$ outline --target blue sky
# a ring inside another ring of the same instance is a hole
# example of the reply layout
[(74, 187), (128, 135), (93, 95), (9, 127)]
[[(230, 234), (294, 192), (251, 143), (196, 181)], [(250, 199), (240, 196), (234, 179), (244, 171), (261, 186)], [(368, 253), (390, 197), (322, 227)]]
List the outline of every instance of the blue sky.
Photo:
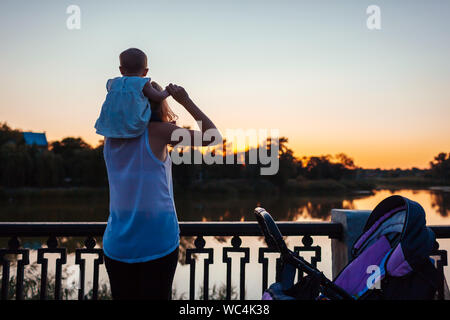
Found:
[[(105, 84), (107, 79), (118, 75), (118, 54), (128, 47), (139, 47), (149, 55), (150, 76), (163, 85), (173, 82), (184, 86), (192, 97), (223, 131), (229, 128), (279, 128), (281, 134), (288, 137), (296, 155), (313, 155), (344, 152), (355, 158), (357, 164), (368, 167), (425, 167), (436, 153), (450, 150), (450, 61), (450, 2), (444, 1), (219, 1), (7, 1), (0, 2), (0, 66), (2, 73), (0, 80), (0, 120), (25, 130), (46, 131), (49, 139), (59, 139), (66, 136), (81, 136), (94, 146), (99, 139), (93, 128), (105, 95)], [(381, 30), (368, 30), (366, 26), (366, 8), (373, 3), (381, 8)], [(66, 7), (76, 3), (81, 9), (81, 30), (66, 29)], [(180, 124), (194, 124), (185, 111), (171, 100), (171, 105), (180, 116)]]

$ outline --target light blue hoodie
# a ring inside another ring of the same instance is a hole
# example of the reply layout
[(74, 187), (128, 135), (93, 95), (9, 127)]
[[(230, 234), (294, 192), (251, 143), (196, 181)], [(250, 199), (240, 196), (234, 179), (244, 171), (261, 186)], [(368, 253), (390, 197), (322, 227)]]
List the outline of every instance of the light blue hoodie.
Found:
[(106, 87), (108, 92), (104, 103), (103, 103), (100, 115), (95, 124), (96, 132), (108, 138), (133, 138), (142, 135), (149, 122), (151, 115), (151, 110), (149, 101), (144, 95), (142, 90), (146, 83), (150, 81), (150, 78), (136, 77), (137, 76), (129, 77), (124, 76), (108, 80)]

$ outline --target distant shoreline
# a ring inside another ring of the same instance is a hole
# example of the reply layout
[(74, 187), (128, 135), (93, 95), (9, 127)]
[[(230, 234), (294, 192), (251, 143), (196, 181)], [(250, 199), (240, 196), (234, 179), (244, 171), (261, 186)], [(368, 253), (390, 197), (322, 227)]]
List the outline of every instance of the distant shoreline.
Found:
[[(239, 197), (254, 196), (280, 196), (284, 195), (289, 196), (297, 196), (320, 195), (324, 194), (337, 195), (343, 194), (363, 196), (373, 194), (375, 190), (384, 189), (398, 190), (401, 189), (425, 189), (433, 191), (437, 191), (450, 192), (450, 187), (448, 182), (420, 177), (400, 177), (396, 178), (375, 178), (349, 180), (345, 179), (339, 180), (324, 179), (316, 180), (303, 180), (289, 179), (283, 188), (277, 187), (267, 181), (263, 180), (228, 179), (201, 181), (193, 182), (190, 188), (174, 187), (175, 196), (183, 194), (197, 197), (206, 196), (235, 196)], [(52, 196), (73, 198), (74, 197), (109, 197), (108, 187), (81, 187), (66, 187), (44, 188), (33, 187), (15, 188), (4, 188), (0, 187), (0, 199), (5, 200), (18, 197), (52, 197)]]

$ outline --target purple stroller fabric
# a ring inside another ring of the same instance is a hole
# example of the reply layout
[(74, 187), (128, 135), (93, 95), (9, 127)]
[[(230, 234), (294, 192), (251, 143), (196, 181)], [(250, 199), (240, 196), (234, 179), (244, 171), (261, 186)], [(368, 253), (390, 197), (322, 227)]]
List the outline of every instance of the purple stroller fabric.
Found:
[(390, 251), (391, 247), (389, 242), (385, 236), (382, 236), (381, 238), (368, 248), (362, 252), (360, 256), (349, 264), (341, 273), (334, 282), (353, 296), (358, 297), (361, 292), (365, 292), (368, 286), (367, 282), (372, 273), (368, 271), (368, 266), (380, 266), (383, 260)]
[(404, 255), (401, 244), (399, 244), (395, 249), (389, 259), (386, 266), (386, 272), (391, 275), (396, 277), (400, 277), (405, 275), (409, 273), (413, 270), (405, 258)]
[(262, 295), (262, 300), (273, 300), (273, 299), (269, 292), (264, 292), (263, 297)]

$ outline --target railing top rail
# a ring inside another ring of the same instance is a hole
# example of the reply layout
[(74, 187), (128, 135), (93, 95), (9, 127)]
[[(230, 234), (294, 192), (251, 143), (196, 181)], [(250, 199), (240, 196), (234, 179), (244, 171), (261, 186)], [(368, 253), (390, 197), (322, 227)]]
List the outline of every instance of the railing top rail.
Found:
[[(0, 237), (15, 236), (27, 237), (37, 236), (35, 237), (52, 235), (55, 236), (99, 236), (103, 235), (107, 222), (0, 222)], [(243, 236), (262, 236), (257, 222), (179, 222), (181, 236), (232, 236), (236, 235)], [(278, 222), (277, 224), (281, 232), (286, 236), (302, 235), (321, 236), (327, 236), (330, 238), (339, 238), (342, 234), (342, 225), (338, 223), (328, 222)]]
[(450, 226), (448, 225), (435, 225), (431, 226), (428, 226), (432, 229), (436, 236), (436, 238), (450, 238)]
[[(0, 222), (0, 237), (16, 236), (27, 237), (46, 237), (50, 235), (57, 236), (102, 236), (106, 227), (106, 222)], [(232, 236), (236, 235), (243, 236), (260, 236), (262, 235), (257, 222), (180, 222), (180, 236)], [(304, 235), (319, 236), (327, 236), (330, 238), (341, 238), (343, 231), (341, 223), (327, 222), (276, 222), (282, 234), (286, 236)], [(446, 225), (435, 225), (430, 227), (435, 233), (437, 238), (450, 238), (450, 226)]]

